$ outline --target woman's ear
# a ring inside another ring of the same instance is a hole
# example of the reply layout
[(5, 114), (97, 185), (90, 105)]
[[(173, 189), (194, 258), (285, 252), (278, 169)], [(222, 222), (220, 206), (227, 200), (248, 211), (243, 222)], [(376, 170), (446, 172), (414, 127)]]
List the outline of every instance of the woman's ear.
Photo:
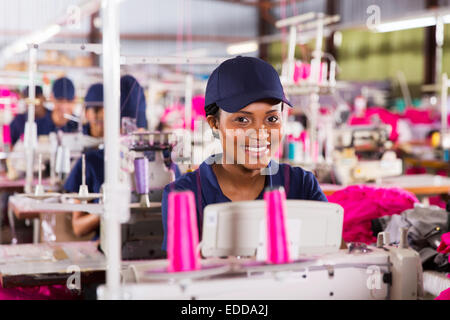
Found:
[(212, 130), (217, 129), (218, 129), (218, 123), (217, 118), (212, 115), (208, 115), (206, 119), (208, 123)]
[(213, 137), (217, 139), (220, 139), (220, 135), (218, 129), (218, 119), (215, 117), (211, 115), (208, 115), (206, 120), (207, 120), (208, 123), (212, 130)]

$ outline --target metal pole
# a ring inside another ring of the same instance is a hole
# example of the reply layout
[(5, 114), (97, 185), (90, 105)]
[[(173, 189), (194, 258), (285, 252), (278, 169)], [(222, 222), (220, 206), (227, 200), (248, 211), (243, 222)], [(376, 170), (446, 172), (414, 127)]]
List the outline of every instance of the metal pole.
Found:
[(119, 154), (120, 150), (119, 146), (120, 128), (120, 49), (118, 0), (102, 0), (103, 53), (103, 64), (105, 116), (105, 184), (104, 188), (105, 194), (105, 221), (107, 244), (106, 252), (107, 254), (106, 287), (107, 293), (107, 299), (117, 299), (121, 298), (120, 289), (121, 244), (120, 221), (120, 205), (121, 197), (118, 193), (119, 187), (119, 179), (120, 161)]
[(446, 73), (445, 72), (442, 76), (441, 93), (441, 139), (443, 139), (447, 131), (447, 116), (448, 112), (447, 109), (448, 89), (448, 78)]
[(292, 84), (293, 80), (294, 73), (295, 67), (295, 53), (296, 43), (297, 29), (295, 25), (292, 25), (290, 28), (289, 42), (288, 53), (288, 67), (287, 82)]
[(28, 119), (25, 127), (24, 138), (24, 145), (26, 152), (26, 174), (25, 193), (30, 193), (31, 192), (33, 176), (33, 166), (34, 150), (36, 146), (37, 140), (37, 128), (35, 122), (35, 85), (34, 76), (36, 72), (36, 68), (37, 50), (34, 46), (30, 46), (29, 51), (29, 61), (28, 70), (29, 74), (28, 89), (28, 96), (29, 100), (28, 107)]
[(186, 77), (185, 99), (185, 122), (186, 130), (190, 130), (191, 129), (192, 109), (192, 105), (193, 85), (193, 76), (189, 74)]

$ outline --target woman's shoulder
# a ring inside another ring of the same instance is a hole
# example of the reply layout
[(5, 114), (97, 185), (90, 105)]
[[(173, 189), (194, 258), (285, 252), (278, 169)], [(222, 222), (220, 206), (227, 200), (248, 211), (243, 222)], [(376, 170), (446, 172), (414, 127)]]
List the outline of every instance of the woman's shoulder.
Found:
[(281, 174), (285, 176), (287, 174), (295, 178), (309, 178), (314, 177), (314, 174), (310, 171), (309, 171), (297, 166), (292, 166), (289, 164), (283, 163), (279, 163), (280, 168), (279, 169)]

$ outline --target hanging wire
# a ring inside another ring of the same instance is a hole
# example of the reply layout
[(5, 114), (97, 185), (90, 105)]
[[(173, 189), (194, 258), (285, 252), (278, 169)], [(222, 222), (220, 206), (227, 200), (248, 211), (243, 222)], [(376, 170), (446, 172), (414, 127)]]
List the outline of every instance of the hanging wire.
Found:
[(298, 15), (298, 10), (296, 4), (296, 0), (291, 0), (291, 7), (293, 15), (294, 16)]
[[(192, 9), (192, 0), (187, 0), (187, 4), (186, 8), (187, 16), (186, 22), (187, 26), (187, 43), (188, 51), (189, 53), (192, 49)], [(193, 65), (189, 64), (188, 67), (189, 72), (191, 73), (192, 71), (192, 66)]]
[[(282, 64), (285, 60), (286, 56), (286, 43), (287, 33), (287, 29), (286, 27), (282, 27), (281, 34), (282, 32), (282, 37), (281, 54), (281, 58)], [(281, 18), (284, 19), (286, 18), (286, 0), (281, 0), (281, 7), (280, 9), (281, 13)]]
[[(177, 6), (178, 8), (178, 13), (177, 30), (176, 51), (177, 54), (181, 52), (183, 49), (183, 41), (184, 21), (185, 1), (186, 0), (178, 0), (179, 5)], [(180, 73), (180, 66), (176, 64), (176, 73)]]

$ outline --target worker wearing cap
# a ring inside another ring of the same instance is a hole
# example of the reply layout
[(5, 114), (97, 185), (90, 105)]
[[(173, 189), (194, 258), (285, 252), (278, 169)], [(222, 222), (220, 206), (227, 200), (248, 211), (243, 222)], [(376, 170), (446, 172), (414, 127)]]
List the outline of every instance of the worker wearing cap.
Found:
[[(52, 132), (60, 130), (64, 132), (75, 132), (78, 128), (77, 122), (67, 119), (66, 115), (71, 115), (72, 111), (75, 94), (74, 86), (71, 80), (63, 77), (58, 79), (53, 83), (51, 100), (53, 103), (53, 110), (42, 110), (44, 98), (42, 92), (42, 88), (36, 86), (36, 98), (40, 101), (35, 111), (35, 119), (38, 135), (47, 135)], [(25, 123), (28, 118), (28, 114), (23, 114), (15, 122), (11, 124), (11, 134), (12, 144), (16, 143), (24, 132)], [(28, 88), (24, 91), (24, 96), (28, 96)]]
[(53, 126), (52, 131), (61, 130), (65, 132), (72, 132), (77, 131), (78, 125), (76, 122), (68, 119), (66, 115), (71, 115), (73, 110), (74, 105), (75, 93), (75, 89), (73, 84), (71, 80), (65, 77), (63, 77), (54, 81), (52, 88), (52, 94), (51, 99), (53, 103), (53, 109), (51, 113), (51, 125), (49, 121), (49, 127)]
[[(86, 118), (88, 123), (85, 127), (86, 132), (95, 137), (103, 137), (104, 131), (103, 85), (99, 83), (93, 85), (89, 88), (85, 98), (85, 102)], [(101, 187), (104, 182), (104, 149), (96, 149), (85, 152), (86, 175), (86, 184), (90, 193), (99, 193)], [(142, 90), (138, 90), (140, 84), (135, 85), (127, 83), (121, 89), (121, 118), (138, 114), (138, 110), (145, 116), (145, 97), (142, 95), (139, 99), (139, 95)], [(74, 212), (72, 218), (72, 225), (75, 236), (82, 236), (87, 234), (94, 230), (98, 233), (99, 229), (99, 216), (80, 212)], [(82, 181), (82, 162), (80, 158), (76, 163), (64, 185), (64, 189), (68, 192), (78, 192)], [(138, 127), (146, 125), (146, 121), (141, 120), (137, 121)], [(123, 80), (120, 84), (123, 85)]]
[(164, 233), (163, 249), (166, 248), (167, 232), (168, 193), (175, 190), (190, 190), (195, 194), (198, 226), (200, 231), (203, 221), (203, 208), (209, 204), (234, 201), (262, 199), (265, 187), (283, 186), (288, 199), (297, 199), (327, 201), (316, 179), (313, 174), (298, 167), (292, 167), (287, 164), (279, 164), (272, 159), (280, 147), (282, 132), (282, 109), (285, 104), (292, 106), (286, 98), (277, 72), (271, 65), (258, 58), (239, 56), (225, 61), (215, 69), (208, 80), (205, 98), (205, 109), (208, 123), (215, 137), (221, 140), (223, 154), (214, 155), (203, 162), (197, 170), (186, 174), (164, 188), (162, 204), (162, 214)]
[[(37, 124), (37, 131), (39, 135), (43, 134), (45, 127), (45, 119), (48, 113), (50, 113), (44, 106), (45, 98), (43, 94), (43, 90), (41, 86), (35, 86), (35, 95), (36, 99), (35, 108), (35, 120)], [(27, 112), (23, 113), (17, 114), (11, 122), (10, 125), (11, 142), (13, 146), (20, 138), (24, 134), (25, 124), (28, 118)], [(21, 95), (23, 99), (27, 99), (29, 96), (29, 90), (28, 86), (22, 91)]]
[[(147, 129), (148, 125), (146, 115), (146, 101), (144, 93), (144, 90), (137, 80), (131, 75), (123, 75), (120, 80), (121, 88), (121, 94), (120, 98), (121, 104), (121, 118), (127, 117), (136, 120), (136, 127), (142, 129)], [(166, 166), (174, 172), (176, 179), (182, 175), (179, 168), (171, 159), (169, 150), (163, 150), (162, 152)]]
[(141, 128), (146, 129), (148, 125), (146, 115), (146, 102), (144, 92), (144, 90), (137, 80), (133, 76), (129, 75), (123, 75), (120, 80), (120, 87), (121, 93), (120, 97), (121, 109), (121, 118), (126, 117), (137, 120), (136, 121), (137, 128)]
[[(100, 82), (90, 86), (87, 92), (84, 100), (85, 104), (85, 114), (87, 122), (83, 129), (85, 133), (97, 138), (103, 137), (104, 133), (104, 116), (103, 93), (103, 86)], [(85, 162), (86, 184), (90, 193), (99, 193), (104, 180), (104, 150), (95, 148), (85, 152)], [(82, 212), (73, 212), (72, 217), (72, 226), (75, 235), (79, 237), (88, 234), (92, 231), (96, 231), (96, 237), (98, 237), (99, 231), (99, 216), (89, 214)], [(67, 192), (78, 193), (82, 180), (82, 159), (78, 160), (68, 177), (63, 187)]]

